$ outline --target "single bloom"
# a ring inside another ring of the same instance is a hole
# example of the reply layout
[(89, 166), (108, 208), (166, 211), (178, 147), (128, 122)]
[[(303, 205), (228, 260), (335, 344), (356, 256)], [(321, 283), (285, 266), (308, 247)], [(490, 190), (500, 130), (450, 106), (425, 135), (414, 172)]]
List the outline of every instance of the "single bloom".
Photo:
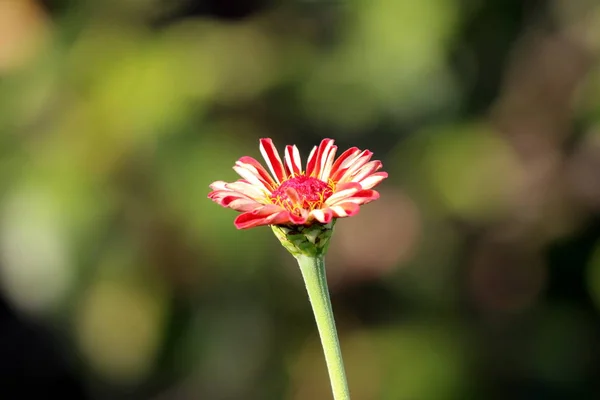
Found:
[(302, 168), (300, 155), (296, 146), (286, 145), (283, 162), (271, 139), (263, 138), (260, 142), (260, 150), (271, 174), (254, 158), (247, 156), (240, 158), (232, 168), (243, 178), (233, 183), (217, 181), (209, 185), (213, 191), (207, 196), (214, 202), (242, 213), (234, 221), (236, 228), (243, 229), (265, 225), (300, 225), (309, 226), (316, 223), (327, 224), (336, 218), (348, 217), (357, 214), (360, 206), (377, 199), (380, 193), (372, 189), (388, 176), (386, 172), (378, 172), (382, 167), (381, 161), (371, 159), (373, 152), (352, 147), (335, 159), (337, 148), (332, 139), (325, 139), (311, 151), (305, 169)]

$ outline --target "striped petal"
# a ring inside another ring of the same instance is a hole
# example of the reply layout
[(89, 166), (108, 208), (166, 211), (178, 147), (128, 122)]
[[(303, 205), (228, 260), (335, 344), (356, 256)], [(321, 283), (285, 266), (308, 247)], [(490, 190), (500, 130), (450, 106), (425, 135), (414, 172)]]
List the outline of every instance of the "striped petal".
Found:
[(334, 141), (331, 139), (323, 139), (317, 148), (315, 152), (311, 152), (311, 156), (307, 165), (306, 175), (308, 176), (315, 177), (320, 179), (322, 170), (325, 166), (329, 153), (332, 149)]
[(342, 164), (349, 158), (354, 159), (356, 155), (360, 154), (361, 153), (360, 149), (356, 148), (357, 147), (352, 147), (341, 154), (338, 158), (334, 163), (330, 172), (332, 176), (336, 174), (339, 169), (340, 169)]
[(306, 219), (302, 217), (298, 217), (278, 206), (272, 205), (266, 205), (262, 207), (239, 215), (234, 222), (235, 226), (239, 229), (246, 229), (258, 226), (266, 225), (295, 224), (302, 224), (306, 222)]
[(356, 215), (360, 211), (360, 206), (356, 204), (352, 203), (343, 203), (330, 207), (335, 217), (340, 218), (348, 217)]
[(332, 175), (331, 179), (337, 182), (344, 182), (349, 180), (348, 178), (356, 171), (359, 169), (369, 161), (373, 154), (371, 151), (365, 150), (354, 156), (351, 156), (345, 159), (339, 166), (334, 175)]
[(232, 195), (224, 197), (220, 205), (227, 207), (239, 212), (247, 212), (252, 211), (261, 207), (265, 205), (249, 199)]
[(355, 182), (349, 182), (338, 186), (336, 192), (332, 195), (325, 201), (325, 205), (332, 205), (338, 202), (342, 199), (349, 197), (362, 190), (361, 185)]
[(277, 185), (273, 178), (262, 165), (262, 164), (255, 159), (248, 156), (244, 156), (239, 159), (236, 164), (244, 165), (248, 167), (253, 167), (257, 172), (259, 176), (262, 180), (267, 186), (270, 190), (274, 190)]
[[(221, 181), (216, 181), (209, 185), (209, 187), (215, 191), (220, 190), (226, 190), (226, 188), (227, 182)], [(209, 195), (210, 197), (210, 194)]]
[(264, 138), (260, 140), (260, 149), (261, 153), (267, 164), (277, 183), (281, 184), (285, 180), (286, 176), (285, 169), (278, 152), (274, 145), (272, 139)]
[(310, 214), (309, 218), (311, 217), (315, 219), (319, 222), (325, 224), (331, 222), (334, 216), (334, 215), (333, 211), (329, 208), (326, 208), (322, 209), (316, 209), (311, 211)]
[(319, 179), (325, 182), (328, 182), (335, 157), (337, 150), (337, 146), (332, 146), (329, 150), (326, 157), (323, 160), (322, 167), (320, 173)]
[(358, 205), (362, 205), (370, 202), (379, 198), (379, 192), (372, 190), (362, 190), (353, 194), (349, 197), (344, 198), (330, 205), (346, 203), (353, 203)]
[(310, 153), (308, 156), (308, 160), (306, 163), (306, 175), (310, 175), (309, 171), (311, 171), (315, 169), (315, 165), (317, 162), (317, 156), (318, 146), (314, 146)]
[(254, 186), (249, 183), (241, 181), (237, 181), (235, 182), (226, 184), (225, 186), (227, 190), (239, 193), (244, 195), (247, 197), (254, 199), (258, 201), (263, 201), (268, 194), (266, 193), (264, 189)]
[(258, 173), (255, 168), (249, 165), (240, 164), (236, 164), (233, 168), (244, 180), (250, 184), (258, 187), (270, 192), (269, 185), (261, 179)]
[(364, 190), (365, 189), (370, 189), (376, 186), (389, 176), (386, 172), (378, 172), (376, 173), (371, 175), (363, 179), (360, 183)]
[(328, 175), (331, 168), (332, 163), (333, 165), (333, 158), (337, 149), (332, 139), (324, 139), (319, 146), (315, 157), (315, 161), (314, 166), (312, 171), (307, 171), (307, 175), (326, 181), (328, 177), (324, 179), (323, 176), (323, 172), (328, 169)]
[(355, 171), (351, 177), (351, 181), (356, 182), (360, 182), (366, 177), (374, 173), (382, 168), (382, 162), (377, 160), (378, 161), (371, 161), (367, 163), (359, 169)]
[(286, 147), (284, 159), (285, 159), (285, 164), (288, 175), (300, 175), (302, 171), (302, 167), (300, 155), (298, 149), (295, 145), (293, 146), (288, 145)]

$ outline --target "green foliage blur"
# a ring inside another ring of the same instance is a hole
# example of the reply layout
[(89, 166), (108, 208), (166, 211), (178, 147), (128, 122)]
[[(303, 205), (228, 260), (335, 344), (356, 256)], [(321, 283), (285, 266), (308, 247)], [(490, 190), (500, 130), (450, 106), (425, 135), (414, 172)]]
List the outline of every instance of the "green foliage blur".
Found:
[[(600, 6), (596, 1), (442, 0), (287, 0), (264, 2), (236, 18), (189, 11), (184, 2), (151, 0), (38, 2), (34, 0), (0, 0), (0, 291), (20, 316), (42, 323), (69, 344), (63, 352), (92, 398), (259, 400), (329, 399), (328, 379), (313, 320), (297, 266), (266, 227), (239, 232), (232, 224), (236, 214), (206, 199), (211, 181), (238, 179), (231, 167), (244, 154), (259, 159), (258, 138), (271, 137), (279, 147), (297, 143), (303, 157), (324, 137), (334, 138), (341, 150), (353, 146), (371, 149), (391, 177), (380, 186), (381, 199), (364, 207), (358, 216), (338, 221), (327, 261), (334, 308), (354, 400), (571, 399), (600, 398), (596, 377), (600, 371), (600, 218)], [(235, 9), (245, 2), (212, 3)]]

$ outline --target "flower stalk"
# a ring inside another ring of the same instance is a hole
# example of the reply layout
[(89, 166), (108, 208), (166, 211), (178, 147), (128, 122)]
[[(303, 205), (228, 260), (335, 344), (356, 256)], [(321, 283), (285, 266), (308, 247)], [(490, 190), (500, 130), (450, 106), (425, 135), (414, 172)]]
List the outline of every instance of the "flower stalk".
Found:
[(313, 256), (300, 254), (296, 256), (305, 284), (316, 322), (325, 358), (332, 390), (333, 394), (335, 400), (349, 400), (350, 396), (339, 342), (326, 278), (324, 256), (320, 255)]

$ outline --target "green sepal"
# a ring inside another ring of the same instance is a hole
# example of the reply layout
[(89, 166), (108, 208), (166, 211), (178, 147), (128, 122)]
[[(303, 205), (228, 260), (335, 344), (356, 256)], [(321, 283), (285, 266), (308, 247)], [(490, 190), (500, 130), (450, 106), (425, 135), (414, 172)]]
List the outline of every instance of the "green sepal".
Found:
[(301, 225), (271, 225), (272, 230), (283, 246), (296, 258), (301, 255), (311, 257), (324, 256), (327, 251), (335, 222), (335, 219), (327, 224), (322, 224), (318, 223), (307, 226)]

